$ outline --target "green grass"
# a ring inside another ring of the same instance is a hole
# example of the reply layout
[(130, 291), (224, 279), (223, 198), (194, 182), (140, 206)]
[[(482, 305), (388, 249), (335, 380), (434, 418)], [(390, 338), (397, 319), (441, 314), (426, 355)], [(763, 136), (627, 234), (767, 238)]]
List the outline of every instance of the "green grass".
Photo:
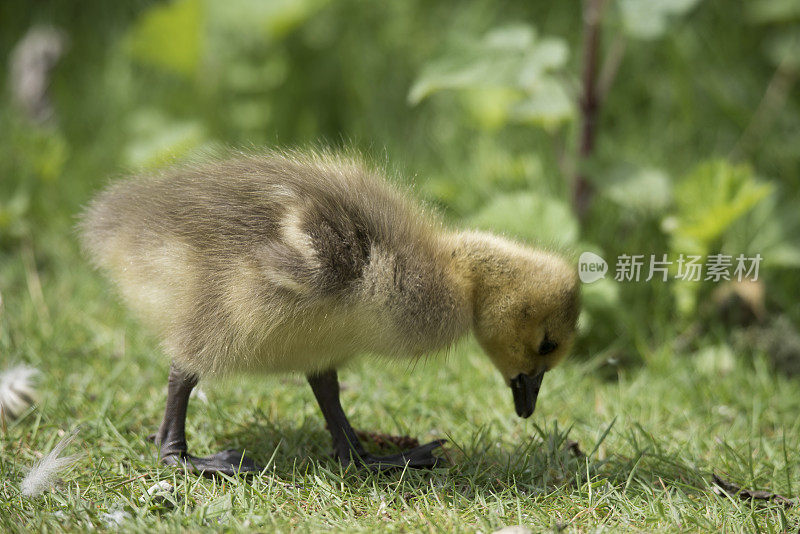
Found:
[[(340, 373), (344, 385), (343, 402), (356, 427), (429, 439), (446, 436), (452, 467), (431, 472), (407, 472), (381, 476), (346, 472), (329, 457), (330, 441), (308, 386), (300, 376), (250, 378), (203, 386), (209, 402), (191, 401), (188, 427), (190, 448), (199, 455), (230, 447), (242, 448), (269, 468), (263, 477), (206, 479), (158, 465), (155, 447), (144, 438), (159, 425), (168, 364), (156, 345), (120, 308), (107, 284), (83, 262), (66, 231), (48, 231), (32, 244), (0, 256), (0, 288), (4, 303), (0, 320), (0, 354), (4, 365), (23, 361), (42, 369), (39, 405), (5, 428), (0, 439), (0, 531), (84, 529), (167, 530), (392, 531), (490, 532), (505, 525), (522, 524), (538, 530), (591, 531), (602, 525), (616, 531), (797, 531), (800, 516), (797, 509), (714, 494), (710, 480), (713, 471), (746, 488), (767, 489), (795, 498), (800, 487), (800, 400), (796, 383), (772, 373), (759, 357), (708, 345), (700, 355), (679, 354), (666, 347), (637, 347), (648, 364), (605, 382), (596, 370), (603, 357), (573, 358), (547, 377), (535, 416), (525, 421), (515, 416), (509, 391), (473, 341), (465, 341), (445, 359), (432, 359), (412, 367), (365, 360)], [(59, 439), (59, 432), (80, 427), (78, 438), (68, 451), (84, 455), (52, 491), (32, 500), (19, 495), (19, 485), (28, 468)], [(177, 496), (174, 508), (146, 496), (147, 489), (163, 479), (174, 485)], [(126, 513), (121, 528), (104, 515), (121, 509)], [(587, 457), (576, 457), (565, 444), (576, 440)]]

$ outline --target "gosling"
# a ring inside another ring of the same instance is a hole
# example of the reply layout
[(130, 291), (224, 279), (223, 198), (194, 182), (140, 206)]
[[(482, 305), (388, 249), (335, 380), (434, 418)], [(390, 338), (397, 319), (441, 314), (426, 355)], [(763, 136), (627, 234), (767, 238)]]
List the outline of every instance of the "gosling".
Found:
[(579, 309), (579, 292), (575, 269), (561, 257), (486, 233), (448, 230), (360, 158), (330, 153), (270, 152), (263, 154), (235, 154), (226, 160), (174, 167), (163, 172), (116, 181), (89, 204), (79, 225), (83, 245), (95, 266), (108, 273), (128, 306), (157, 334), (171, 360), (165, 414), (156, 436), (161, 462), (208, 474), (260, 472), (260, 466), (236, 450), (229, 450), (204, 458), (188, 454), (185, 421), (190, 393), (201, 377), (248, 373), (300, 372), (306, 376), (332, 436), (335, 455), (344, 466), (354, 463), (376, 469), (435, 467), (442, 459), (432, 454), (445, 440), (438, 440), (394, 455), (378, 457), (364, 451), (340, 404), (337, 370), (358, 354), (382, 355), (404, 361), (447, 348), (471, 331), (512, 390), (517, 415), (528, 418), (533, 412), (543, 376), (565, 356), (573, 341)]

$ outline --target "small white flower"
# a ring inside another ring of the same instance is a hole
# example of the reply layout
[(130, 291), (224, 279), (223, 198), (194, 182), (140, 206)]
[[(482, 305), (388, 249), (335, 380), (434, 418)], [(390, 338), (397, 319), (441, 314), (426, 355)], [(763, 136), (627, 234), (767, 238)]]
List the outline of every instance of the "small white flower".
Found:
[(16, 419), (26, 409), (36, 401), (36, 394), (34, 386), (34, 380), (39, 374), (38, 370), (32, 367), (24, 365), (19, 365), (11, 368), (0, 374), (0, 419), (11, 420)]
[(69, 467), (79, 459), (80, 454), (64, 457), (59, 457), (65, 448), (73, 441), (77, 434), (77, 428), (54, 446), (51, 451), (35, 465), (31, 469), (21, 483), (21, 494), (27, 497), (34, 497), (39, 495), (51, 487), (56, 480), (59, 472)]

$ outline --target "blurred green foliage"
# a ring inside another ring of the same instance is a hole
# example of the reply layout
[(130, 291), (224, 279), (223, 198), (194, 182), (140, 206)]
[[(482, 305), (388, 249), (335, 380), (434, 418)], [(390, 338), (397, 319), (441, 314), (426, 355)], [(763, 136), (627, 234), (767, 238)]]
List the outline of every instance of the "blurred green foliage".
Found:
[[(0, 55), (5, 59), (0, 79), (6, 88), (0, 110), (0, 258), (45, 235), (69, 235), (75, 212), (108, 177), (134, 168), (153, 167), (219, 146), (354, 146), (397, 171), (452, 222), (493, 230), (567, 251), (591, 250), (612, 261), (618, 254), (705, 253), (761, 253), (770, 306), (798, 322), (800, 306), (795, 300), (800, 252), (796, 204), (800, 185), (800, 94), (795, 83), (800, 72), (800, 10), (795, 0), (668, 1), (608, 0), (602, 23), (600, 82), (604, 91), (594, 154), (582, 161), (575, 156), (580, 115), (582, 19), (581, 3), (390, 0), (198, 0), (50, 2), (0, 4)], [(583, 351), (593, 353), (651, 345), (673, 337), (693, 320), (697, 302), (714, 288), (707, 284), (622, 284), (609, 279), (586, 287)], [(10, 52), (31, 27), (51, 24), (65, 31), (70, 45), (52, 73), (50, 91), (55, 116), (44, 124), (32, 124), (13, 103), (9, 70)], [(570, 206), (569, 182), (580, 169), (597, 191), (590, 211), (581, 226)]]
[(408, 101), (413, 106), (434, 93), (448, 89), (467, 90), (465, 102), (475, 120), (484, 127), (493, 128), (509, 122), (552, 125), (571, 118), (574, 113), (572, 101), (560, 80), (553, 75), (565, 68), (569, 50), (563, 39), (551, 38), (537, 39), (535, 30), (529, 25), (518, 24), (491, 30), (478, 41), (466, 40), (447, 52), (445, 56), (429, 63), (409, 91)]
[(672, 247), (675, 252), (679, 252), (706, 255), (714, 251), (719, 241), (735, 221), (750, 211), (770, 193), (771, 187), (766, 183), (760, 183), (754, 178), (752, 169), (743, 165), (733, 166), (723, 160), (713, 160), (700, 164), (675, 185), (675, 201), (677, 213), (665, 222), (673, 241)]

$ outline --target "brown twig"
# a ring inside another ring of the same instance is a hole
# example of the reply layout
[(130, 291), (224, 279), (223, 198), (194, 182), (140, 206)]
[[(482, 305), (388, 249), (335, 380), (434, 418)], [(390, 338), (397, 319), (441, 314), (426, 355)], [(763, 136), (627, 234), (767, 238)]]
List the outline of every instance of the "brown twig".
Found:
[(766, 491), (744, 489), (734, 483), (724, 480), (713, 472), (712, 479), (715, 486), (714, 491), (718, 494), (722, 492), (726, 493), (732, 496), (737, 496), (741, 499), (746, 500), (756, 500), (773, 501), (788, 507), (793, 507), (796, 503), (792, 500), (782, 495)]
[(417, 447), (420, 445), (419, 441), (415, 438), (408, 436), (397, 436), (376, 432), (372, 432), (359, 430), (355, 430), (356, 436), (362, 441), (368, 441), (373, 443), (379, 448), (384, 449), (394, 447), (401, 449), (409, 449)]
[(578, 171), (573, 180), (573, 206), (580, 220), (584, 220), (593, 196), (593, 188), (584, 173), (583, 166), (586, 160), (590, 158), (594, 150), (596, 137), (596, 125), (600, 102), (598, 87), (599, 54), (602, 14), (605, 4), (605, 0), (584, 0), (583, 13), (582, 84), (579, 106), (581, 117), (581, 122), (578, 155), (579, 162)]

